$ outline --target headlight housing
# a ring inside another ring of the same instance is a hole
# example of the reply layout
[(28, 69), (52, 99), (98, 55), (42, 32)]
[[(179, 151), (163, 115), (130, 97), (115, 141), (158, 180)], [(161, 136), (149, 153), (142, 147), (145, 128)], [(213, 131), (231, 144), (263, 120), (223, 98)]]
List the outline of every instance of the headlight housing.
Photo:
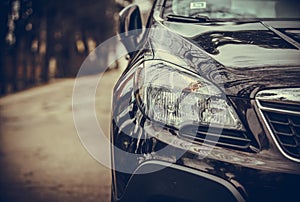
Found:
[(207, 80), (179, 66), (160, 60), (153, 60), (149, 61), (145, 61), (137, 70), (135, 76), (135, 93), (141, 109), (146, 116), (151, 120), (169, 126), (174, 127), (178, 129), (185, 124), (193, 124), (209, 126), (214, 126), (223, 128), (238, 129), (243, 129), (241, 122), (234, 110), (220, 89)]

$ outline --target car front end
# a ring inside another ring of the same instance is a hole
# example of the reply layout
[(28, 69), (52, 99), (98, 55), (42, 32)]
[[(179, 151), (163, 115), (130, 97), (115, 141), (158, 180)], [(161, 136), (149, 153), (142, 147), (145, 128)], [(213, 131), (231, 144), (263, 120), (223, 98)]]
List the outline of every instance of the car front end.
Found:
[[(293, 201), (298, 198), (298, 184), (300, 180), (300, 55), (299, 36), (300, 24), (298, 20), (249, 20), (241, 22), (234, 20), (211, 21), (192, 19), (175, 15), (168, 15), (168, 1), (156, 1), (148, 23), (149, 30), (145, 32), (139, 51), (133, 54), (129, 64), (116, 85), (114, 91), (112, 122), (111, 128), (113, 177), (112, 194), (112, 201), (284, 201)], [(198, 6), (189, 2), (189, 6)]]

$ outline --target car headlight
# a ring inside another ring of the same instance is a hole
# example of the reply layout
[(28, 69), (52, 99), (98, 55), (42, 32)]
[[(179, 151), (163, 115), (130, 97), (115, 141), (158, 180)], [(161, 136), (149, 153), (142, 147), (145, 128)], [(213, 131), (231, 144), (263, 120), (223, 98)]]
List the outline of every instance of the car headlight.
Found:
[(164, 124), (178, 129), (185, 124), (197, 124), (199, 125), (223, 127), (233, 129), (242, 129), (243, 127), (236, 113), (220, 89), (207, 80), (181, 67), (161, 60), (153, 60), (149, 61), (145, 61), (137, 70), (135, 76), (135, 91), (140, 107), (143, 112), (150, 120)]

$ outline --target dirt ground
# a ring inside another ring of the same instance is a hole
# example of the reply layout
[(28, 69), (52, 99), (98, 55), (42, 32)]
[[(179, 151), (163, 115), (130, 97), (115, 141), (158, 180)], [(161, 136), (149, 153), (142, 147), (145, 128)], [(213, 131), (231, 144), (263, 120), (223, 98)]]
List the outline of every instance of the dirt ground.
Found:
[[(110, 195), (110, 170), (99, 163), (91, 157), (82, 145), (77, 135), (74, 125), (72, 113), (72, 95), (74, 79), (63, 79), (55, 81), (50, 84), (38, 87), (15, 94), (4, 97), (0, 99), (0, 201), (95, 201), (109, 201)], [(120, 74), (121, 70), (112, 70), (104, 74), (99, 88), (97, 92), (97, 109), (99, 116), (98, 118), (105, 133), (108, 134), (110, 121), (111, 94), (113, 86)]]

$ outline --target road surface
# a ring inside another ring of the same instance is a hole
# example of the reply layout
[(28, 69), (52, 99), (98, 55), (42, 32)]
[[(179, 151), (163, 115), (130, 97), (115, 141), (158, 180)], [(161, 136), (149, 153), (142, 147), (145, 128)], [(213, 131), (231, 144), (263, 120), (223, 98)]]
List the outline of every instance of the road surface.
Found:
[[(82, 145), (78, 137), (74, 126), (72, 112), (72, 94), (74, 79), (62, 79), (49, 84), (4, 97), (0, 99), (0, 201), (91, 201), (101, 201), (105, 202), (109, 201), (110, 195), (110, 170), (100, 164), (91, 157)], [(121, 71), (119, 70), (111, 70), (104, 75), (99, 86), (96, 97), (97, 101), (98, 118), (104, 131), (108, 134), (109, 128), (111, 97), (112, 88)], [(103, 146), (100, 142), (98, 146)]]

